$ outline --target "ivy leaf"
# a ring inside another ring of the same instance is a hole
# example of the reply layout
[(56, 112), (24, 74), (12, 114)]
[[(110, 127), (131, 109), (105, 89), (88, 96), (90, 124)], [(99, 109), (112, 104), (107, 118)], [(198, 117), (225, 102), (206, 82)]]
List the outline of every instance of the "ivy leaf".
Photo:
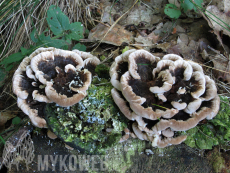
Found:
[(55, 6), (56, 5), (51, 5), (49, 8), (48, 12), (47, 10), (47, 17), (46, 19), (51, 30), (54, 34), (54, 35), (58, 35), (63, 34), (63, 32), (70, 29), (70, 27), (69, 18), (62, 12), (60, 8)]
[(180, 9), (175, 5), (173, 4), (166, 4), (164, 11), (164, 13), (170, 17), (171, 18), (179, 19), (178, 18), (180, 17), (181, 13)]
[(84, 38), (83, 35), (83, 24), (82, 26), (81, 22), (74, 22), (76, 23), (71, 23), (70, 26), (71, 33), (69, 35), (72, 39), (78, 41), (83, 38)]
[(79, 43), (75, 45), (72, 49), (72, 50), (77, 49), (81, 51), (86, 51), (86, 46), (82, 44)]
[(21, 122), (21, 118), (17, 117), (16, 117), (12, 119), (12, 124), (16, 125), (20, 123)]

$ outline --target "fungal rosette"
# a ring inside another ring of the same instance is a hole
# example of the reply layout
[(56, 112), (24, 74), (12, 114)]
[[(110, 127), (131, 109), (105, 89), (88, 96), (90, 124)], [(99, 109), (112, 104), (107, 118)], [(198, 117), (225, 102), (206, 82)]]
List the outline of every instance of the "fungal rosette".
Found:
[(77, 103), (81, 100), (87, 95), (86, 92), (91, 82), (92, 75), (91, 74), (95, 70), (96, 65), (100, 63), (99, 59), (88, 53), (84, 52), (84, 57), (81, 57), (82, 52), (77, 50), (78, 51), (70, 51), (53, 48), (39, 48), (35, 51), (28, 57), (24, 58), (15, 73), (12, 80), (13, 84), (13, 91), (17, 96), (17, 103), (24, 113), (28, 115), (35, 126), (43, 128), (43, 127), (47, 127), (45, 119), (44, 120), (43, 110), (46, 103), (50, 103), (54, 102), (61, 106), (65, 107), (73, 105)]
[(194, 62), (185, 60), (180, 56), (173, 54), (166, 55), (161, 59), (144, 50), (137, 50), (133, 49), (126, 52), (116, 58), (110, 69), (111, 82), (114, 87), (111, 91), (114, 100), (124, 115), (130, 120), (135, 121), (132, 126), (132, 129), (136, 137), (142, 140), (147, 140), (151, 141), (153, 146), (164, 147), (173, 144), (178, 144), (182, 142), (186, 139), (186, 136), (179, 136), (177, 131), (184, 131), (193, 128), (203, 119), (212, 119), (218, 113), (220, 101), (214, 81), (204, 74), (201, 66)]

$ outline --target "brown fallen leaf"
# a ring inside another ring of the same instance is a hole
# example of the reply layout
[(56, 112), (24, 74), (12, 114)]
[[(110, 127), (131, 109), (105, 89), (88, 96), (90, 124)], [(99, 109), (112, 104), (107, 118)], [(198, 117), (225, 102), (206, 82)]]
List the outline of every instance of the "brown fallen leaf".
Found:
[[(208, 16), (208, 17), (210, 20), (209, 24), (214, 30), (219, 31), (223, 31), (223, 34), (230, 36), (230, 32), (229, 29), (225, 29), (230, 25), (229, 10), (230, 10), (229, 5), (230, 5), (229, 2), (225, 1), (227, 3), (223, 5), (225, 6), (224, 11), (225, 12), (220, 11), (217, 6), (212, 5), (208, 6), (206, 10), (210, 12), (212, 15), (212, 16)], [(213, 16), (216, 16), (216, 18), (214, 17)], [(215, 21), (212, 20), (214, 19)]]
[(168, 42), (163, 42), (165, 43), (157, 44), (157, 48), (163, 50), (165, 52), (167, 52), (168, 49), (172, 47), (172, 44)]
[(138, 43), (144, 44), (142, 45), (138, 45), (144, 48), (142, 49), (148, 50), (148, 51), (155, 46), (155, 42), (156, 44), (159, 38), (159, 37), (157, 34), (156, 36), (154, 32), (153, 32), (148, 35), (149, 36), (144, 37), (140, 35), (136, 38), (135, 37), (135, 42)]
[[(113, 27), (111, 31), (107, 32), (109, 31), (107, 30), (111, 29), (110, 28), (100, 23), (90, 31), (88, 38), (91, 41), (101, 41), (101, 39), (103, 43), (111, 44), (117, 46), (121, 46), (123, 42), (124, 43), (130, 43), (134, 41), (132, 33), (124, 29), (124, 27), (117, 24)], [(108, 32), (108, 33), (104, 39), (104, 35)]]
[(230, 63), (229, 65), (229, 60), (221, 58), (219, 58), (219, 55), (216, 55), (212, 61), (214, 65), (214, 68), (217, 69), (213, 71), (214, 76), (220, 80), (221, 81), (228, 83), (230, 82), (230, 72), (229, 67)]
[(214, 76), (221, 81), (228, 83), (230, 82), (230, 72), (229, 67), (230, 63), (228, 59), (222, 55), (220, 54), (218, 54), (210, 56), (211, 55), (207, 53), (205, 49), (204, 49), (202, 53), (202, 55), (203, 59), (212, 61), (214, 66), (213, 71)]
[(167, 47), (167, 53), (172, 53), (180, 55), (182, 55), (183, 58), (188, 59), (195, 60), (193, 59), (197, 58), (197, 52), (196, 54), (199, 44), (193, 40), (189, 41), (189, 39), (188, 35), (181, 33), (183, 34), (179, 34), (179, 37), (178, 37), (176, 45), (172, 45), (169, 47)]
[(9, 120), (17, 116), (11, 112), (1, 112), (0, 115), (0, 132), (5, 129), (5, 123)]
[[(223, 11), (216, 6), (215, 5), (211, 5), (207, 6), (206, 11), (208, 11), (208, 13), (207, 12), (205, 13), (201, 12), (201, 13), (204, 18), (208, 23), (209, 26), (213, 29), (213, 33), (216, 35), (219, 42), (222, 46), (225, 51), (225, 53), (228, 57), (228, 53), (222, 41), (222, 39), (220, 35), (220, 32), (223, 32), (223, 34), (230, 36), (230, 30), (228, 29), (230, 24), (229, 12), (230, 10), (229, 5), (230, 7), (230, 2), (228, 1), (224, 1), (223, 6), (224, 6), (224, 10)], [(207, 15), (209, 14), (213, 14), (211, 15)], [(199, 8), (198, 10), (200, 11)]]

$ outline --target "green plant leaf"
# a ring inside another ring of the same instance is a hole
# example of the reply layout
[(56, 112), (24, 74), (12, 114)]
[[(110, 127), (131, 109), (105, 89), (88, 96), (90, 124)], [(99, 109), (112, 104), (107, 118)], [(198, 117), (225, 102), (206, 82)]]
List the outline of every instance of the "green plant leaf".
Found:
[(65, 35), (65, 39), (67, 43), (71, 44), (71, 36), (69, 35)]
[(82, 44), (79, 43), (75, 45), (72, 49), (72, 50), (77, 49), (81, 51), (86, 51), (86, 46)]
[(20, 117), (16, 117), (12, 119), (12, 124), (16, 125), (20, 123), (21, 122), (21, 118)]
[(52, 4), (49, 8), (49, 10), (47, 12), (47, 17), (46, 19), (51, 30), (54, 34), (55, 35), (59, 35), (65, 33), (63, 32), (70, 29), (70, 27), (69, 18), (62, 12), (60, 8), (53, 5)]
[(24, 58), (24, 57), (21, 52), (17, 52), (19, 53), (15, 53), (4, 59), (0, 62), (0, 65), (4, 65), (3, 66), (6, 70), (7, 71), (11, 70), (13, 67), (12, 63), (19, 62)]
[(35, 36), (37, 33), (36, 28), (34, 29), (33, 30), (30, 34), (30, 37), (33, 42), (36, 43), (39, 41), (37, 40), (39, 39), (35, 38)]
[(14, 66), (15, 65), (12, 64), (8, 65), (5, 69), (6, 71), (10, 71)]
[(39, 40), (44, 44), (42, 45), (46, 45), (48, 47), (62, 48), (62, 47), (67, 45), (66, 41), (65, 40), (57, 39), (51, 39), (51, 37), (49, 36), (45, 36), (43, 32), (39, 37)]
[(181, 13), (180, 9), (175, 5), (173, 4), (166, 4), (164, 11), (164, 13), (170, 17), (171, 18), (179, 19), (178, 18), (180, 17)]
[(21, 52), (23, 56), (29, 55), (34, 51), (34, 47), (32, 46), (31, 48), (27, 49), (23, 47), (20, 48)]
[(193, 10), (197, 11), (197, 9), (194, 4), (194, 3), (197, 5), (202, 7), (203, 0), (194, 0), (194, 2), (195, 3), (191, 2), (191, 0), (180, 0), (181, 2), (181, 9), (182, 7), (185, 13), (190, 10), (195, 9)]
[(76, 23), (71, 23), (70, 26), (71, 33), (69, 35), (72, 39), (78, 41), (83, 38), (84, 38), (83, 35), (83, 24), (82, 26), (81, 22), (74, 22)]

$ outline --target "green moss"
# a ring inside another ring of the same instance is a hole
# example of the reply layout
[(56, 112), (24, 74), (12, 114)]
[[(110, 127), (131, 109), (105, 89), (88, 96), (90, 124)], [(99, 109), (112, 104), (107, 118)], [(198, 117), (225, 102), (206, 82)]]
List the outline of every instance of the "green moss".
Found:
[(220, 108), (219, 112), (218, 113), (214, 119), (210, 120), (205, 124), (196, 126), (196, 127), (185, 132), (182, 132), (182, 134), (186, 134), (188, 136), (185, 142), (188, 146), (195, 148), (204, 149), (212, 149), (213, 146), (218, 145), (227, 145), (227, 142), (230, 141), (230, 123), (229, 118), (230, 114), (229, 101), (227, 97), (220, 96), (221, 101)]
[(109, 70), (110, 68), (104, 64), (101, 64), (97, 65), (97, 66), (95, 70), (95, 73), (101, 78), (109, 79)]
[(108, 84), (106, 85), (101, 85), (97, 86), (93, 85), (90, 86), (87, 92), (87, 96), (77, 104), (73, 106), (66, 108), (58, 106), (54, 104), (47, 104), (45, 111), (47, 123), (50, 129), (60, 138), (66, 142), (72, 147), (84, 150), (88, 153), (95, 153), (104, 151), (104, 149), (111, 147), (118, 142), (121, 137), (122, 132), (126, 126), (127, 120), (121, 113), (118, 108), (114, 103), (111, 94), (112, 84)]
[(138, 139), (133, 139), (131, 140), (126, 141), (128, 142), (120, 143), (118, 144), (111, 149), (107, 151), (106, 156), (106, 163), (107, 171), (110, 172), (115, 171), (121, 173), (125, 173), (127, 169), (129, 169), (133, 164), (133, 157), (135, 157), (135, 153), (138, 152), (136, 153), (144, 152), (146, 142)]
[(214, 148), (214, 150), (213, 151), (208, 153), (207, 156), (208, 159), (211, 163), (215, 172), (219, 173), (220, 172), (229, 172), (229, 169), (226, 169), (226, 165), (225, 160), (222, 156), (218, 148)]

